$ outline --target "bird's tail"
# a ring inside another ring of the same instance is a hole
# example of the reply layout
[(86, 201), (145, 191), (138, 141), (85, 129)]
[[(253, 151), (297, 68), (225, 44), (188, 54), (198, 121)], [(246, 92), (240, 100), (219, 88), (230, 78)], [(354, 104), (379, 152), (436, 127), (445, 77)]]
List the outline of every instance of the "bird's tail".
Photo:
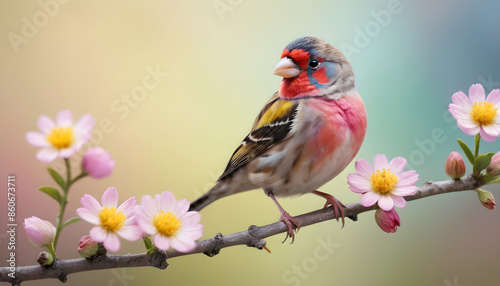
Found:
[(227, 184), (221, 181), (220, 180), (217, 184), (204, 194), (200, 197), (194, 201), (190, 203), (190, 206), (189, 211), (199, 211), (211, 203), (218, 199), (226, 196), (231, 194), (232, 193), (228, 192), (228, 188)]

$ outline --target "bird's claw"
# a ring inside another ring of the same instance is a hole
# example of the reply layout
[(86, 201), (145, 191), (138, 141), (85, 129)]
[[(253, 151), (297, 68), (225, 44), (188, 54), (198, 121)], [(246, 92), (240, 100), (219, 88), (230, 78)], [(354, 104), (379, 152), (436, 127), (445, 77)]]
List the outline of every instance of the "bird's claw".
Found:
[[(324, 208), (327, 208), (331, 204), (334, 211), (334, 214), (337, 221), (337, 223), (341, 217), (342, 223), (342, 228), (344, 227), (345, 223), (345, 214), (344, 209), (346, 206), (334, 197), (332, 195), (331, 198), (327, 198), (326, 200), (327, 200), (324, 206)], [(340, 212), (340, 216), (339, 218), (339, 214)]]
[[(300, 228), (300, 223), (294, 218), (289, 214), (286, 212), (282, 212), (280, 217), (280, 221), (284, 222), (288, 229), (287, 234), (283, 242), (281, 243), (284, 243), (289, 237), (292, 239), (291, 244), (293, 244), (294, 240), (295, 234)], [(294, 228), (296, 228), (296, 229), (294, 233)]]
[(337, 223), (341, 217), (342, 223), (342, 228), (344, 227), (345, 223), (345, 215), (344, 208), (347, 207), (333, 196), (329, 194), (321, 192), (316, 190), (317, 191), (313, 191), (313, 193), (322, 197), (327, 200), (323, 208), (327, 208), (331, 204), (334, 211), (334, 214), (337, 221)]

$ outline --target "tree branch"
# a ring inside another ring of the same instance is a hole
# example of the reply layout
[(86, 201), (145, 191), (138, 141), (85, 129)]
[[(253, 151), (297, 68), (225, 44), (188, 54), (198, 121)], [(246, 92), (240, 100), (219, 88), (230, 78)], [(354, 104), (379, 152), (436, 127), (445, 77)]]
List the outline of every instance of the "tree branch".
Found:
[[(58, 278), (62, 283), (66, 281), (68, 275), (74, 273), (95, 270), (128, 267), (152, 266), (162, 269), (167, 268), (166, 258), (171, 258), (198, 253), (204, 253), (209, 256), (213, 256), (219, 253), (220, 249), (237, 245), (245, 245), (262, 249), (266, 243), (263, 239), (287, 231), (285, 224), (281, 222), (277, 222), (259, 227), (254, 225), (250, 226), (248, 230), (224, 236), (219, 233), (214, 237), (197, 242), (197, 247), (192, 252), (186, 253), (169, 250), (165, 253), (156, 252), (151, 255), (142, 254), (124, 255), (111, 255), (99, 256), (92, 260), (83, 258), (66, 260), (56, 260), (51, 267), (43, 267), (38, 265), (17, 267), (14, 274), (14, 279), (8, 276), (12, 271), (7, 267), (0, 267), (0, 281), (9, 282), (13, 285), (18, 285), (24, 281), (51, 278)], [(434, 182), (429, 181), (419, 188), (415, 195), (404, 197), (408, 201), (415, 200), (440, 194), (477, 189), (485, 183), (470, 175), (460, 180), (453, 180)], [(327, 208), (300, 215), (295, 217), (303, 227), (335, 218), (331, 206)], [(346, 205), (345, 215), (356, 221), (358, 214), (376, 209), (378, 206), (365, 207), (358, 202)]]

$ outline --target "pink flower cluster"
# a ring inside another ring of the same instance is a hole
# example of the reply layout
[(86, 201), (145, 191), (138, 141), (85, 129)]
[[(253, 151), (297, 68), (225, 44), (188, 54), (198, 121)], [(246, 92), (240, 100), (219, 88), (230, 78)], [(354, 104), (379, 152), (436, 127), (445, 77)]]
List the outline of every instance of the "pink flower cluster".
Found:
[(189, 202), (185, 199), (177, 201), (171, 192), (164, 192), (153, 199), (151, 196), (143, 196), (141, 205), (137, 205), (135, 197), (131, 197), (118, 206), (118, 193), (115, 188), (111, 187), (104, 192), (100, 203), (93, 197), (87, 194), (82, 197), (81, 202), (83, 207), (77, 209), (78, 216), (84, 220), (95, 225), (90, 231), (90, 236), (93, 241), (102, 243), (108, 251), (114, 252), (120, 250), (120, 242), (119, 237), (133, 242), (145, 236), (152, 236), (155, 246), (162, 251), (172, 248), (181, 252), (189, 252), (196, 247), (195, 241), (203, 235), (203, 225), (199, 224), (201, 217), (198, 212), (189, 211)]

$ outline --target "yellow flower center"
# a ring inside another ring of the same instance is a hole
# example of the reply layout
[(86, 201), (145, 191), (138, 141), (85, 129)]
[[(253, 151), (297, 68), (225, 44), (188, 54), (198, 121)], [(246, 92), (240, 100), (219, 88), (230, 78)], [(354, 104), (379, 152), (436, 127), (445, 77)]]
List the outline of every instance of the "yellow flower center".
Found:
[(372, 188), (381, 194), (385, 194), (391, 191), (394, 186), (398, 181), (398, 176), (391, 172), (391, 171), (392, 170), (383, 168), (382, 170), (377, 170), (370, 176), (370, 180)]
[(126, 217), (121, 211), (117, 211), (115, 207), (107, 208), (109, 207), (103, 207), (101, 211), (100, 210), (99, 215), (101, 222), (101, 226), (107, 231), (115, 232), (119, 230), (124, 224)]
[(484, 102), (475, 102), (472, 107), (472, 110), (470, 114), (472, 119), (477, 123), (483, 125), (491, 124), (493, 120), (497, 113), (497, 108), (490, 102), (482, 101)]
[(46, 139), (51, 145), (59, 150), (64, 149), (69, 147), (73, 144), (74, 140), (73, 133), (73, 128), (71, 127), (56, 127), (52, 128)]
[(159, 233), (165, 236), (170, 236), (176, 233), (178, 229), (182, 226), (182, 224), (180, 220), (176, 215), (171, 213), (170, 211), (166, 213), (163, 212), (165, 211), (161, 211), (161, 213), (157, 215), (154, 219), (154, 225), (155, 225), (158, 232)]

